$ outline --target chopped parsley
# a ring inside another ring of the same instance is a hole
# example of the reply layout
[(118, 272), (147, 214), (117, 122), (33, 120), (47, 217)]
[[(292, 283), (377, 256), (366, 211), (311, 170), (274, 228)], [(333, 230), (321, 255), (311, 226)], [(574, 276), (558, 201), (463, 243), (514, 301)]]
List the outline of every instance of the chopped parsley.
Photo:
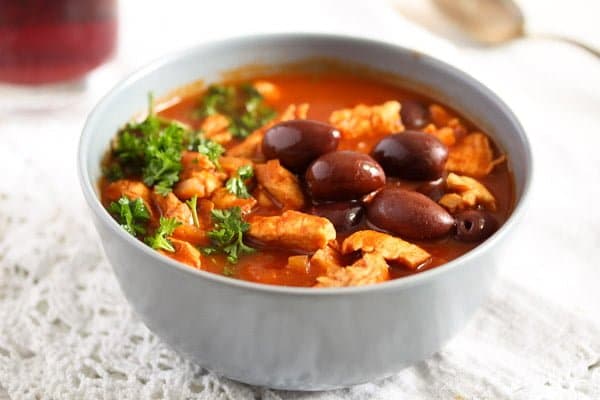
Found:
[(195, 194), (191, 199), (187, 200), (186, 203), (190, 209), (190, 210), (192, 214), (193, 222), (196, 227), (200, 227), (199, 220), (197, 212), (197, 202), (198, 198)]
[(102, 168), (102, 170), (103, 176), (111, 182), (116, 181), (125, 177), (122, 167), (117, 163), (110, 163)]
[(243, 234), (249, 230), (250, 225), (243, 220), (240, 207), (235, 207), (225, 210), (212, 210), (211, 214), (214, 225), (213, 229), (208, 232), (208, 236), (214, 246), (202, 249), (207, 254), (211, 254), (218, 251), (227, 255), (227, 260), (232, 264), (237, 263), (241, 255), (250, 253), (255, 250), (251, 247), (247, 246), (243, 241)]
[(201, 137), (198, 139), (197, 150), (198, 152), (204, 155), (218, 168), (220, 168), (219, 158), (225, 151), (224, 147), (218, 143), (212, 140)]
[(145, 241), (148, 245), (157, 250), (163, 250), (171, 252), (174, 252), (175, 250), (171, 242), (167, 239), (181, 223), (174, 218), (167, 218), (161, 217), (159, 221), (159, 226), (156, 230), (152, 236), (146, 237)]
[(235, 273), (235, 269), (230, 265), (225, 265), (223, 268), (223, 272), (222, 272), (224, 276), (228, 276), (230, 277), (234, 275)]
[(246, 185), (245, 180), (252, 178), (254, 174), (253, 169), (251, 165), (245, 165), (238, 168), (235, 176), (233, 176), (227, 180), (226, 185), (227, 190), (232, 194), (236, 195), (237, 197), (245, 199), (250, 197), (250, 194)]
[(184, 137), (187, 132), (183, 126), (174, 122), (166, 123), (162, 122), (154, 112), (152, 96), (149, 97), (149, 113), (145, 120), (139, 123), (129, 123), (120, 131), (113, 147), (113, 155), (121, 169), (126, 175), (141, 175), (142, 179), (146, 185), (153, 186), (160, 194), (165, 195), (171, 191), (172, 187), (179, 179), (179, 173), (181, 169), (181, 155), (183, 148)]
[(275, 117), (276, 113), (272, 108), (267, 105), (262, 96), (251, 84), (243, 84), (238, 86), (228, 85), (211, 85), (202, 98), (196, 114), (199, 118), (204, 118), (210, 115), (221, 114), (228, 118), (230, 122), (229, 130), (235, 138), (245, 138), (251, 133), (265, 124)]
[(108, 210), (115, 218), (124, 230), (136, 237), (139, 235), (146, 233), (145, 225), (150, 220), (150, 214), (143, 201), (139, 198), (132, 200), (123, 195), (118, 201), (114, 201), (109, 205)]

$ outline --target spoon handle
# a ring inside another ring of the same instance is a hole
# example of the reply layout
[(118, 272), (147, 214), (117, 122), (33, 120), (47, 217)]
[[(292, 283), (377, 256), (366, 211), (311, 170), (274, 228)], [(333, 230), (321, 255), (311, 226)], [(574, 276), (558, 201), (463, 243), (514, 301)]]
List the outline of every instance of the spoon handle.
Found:
[(556, 34), (548, 33), (533, 33), (527, 32), (524, 36), (529, 38), (547, 40), (558, 41), (570, 44), (588, 52), (600, 59), (600, 50), (590, 45), (584, 43), (575, 39), (569, 37)]

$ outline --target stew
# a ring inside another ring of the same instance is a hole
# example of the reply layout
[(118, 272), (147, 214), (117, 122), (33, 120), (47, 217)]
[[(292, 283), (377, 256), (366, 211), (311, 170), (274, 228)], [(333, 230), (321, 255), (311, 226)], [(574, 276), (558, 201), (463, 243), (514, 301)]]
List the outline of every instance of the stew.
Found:
[(496, 231), (508, 218), (514, 203), (513, 183), (506, 157), (487, 135), (450, 108), (394, 85), (365, 76), (336, 71), (313, 73), (292, 72), (260, 76), (248, 81), (227, 81), (211, 85), (199, 94), (170, 98), (157, 112), (151, 98), (146, 119), (127, 123), (116, 135), (104, 160), (100, 191), (103, 204), (123, 229), (163, 254), (195, 268), (243, 280), (277, 285), (328, 287), (366, 285), (414, 274), (443, 264), (473, 249)]

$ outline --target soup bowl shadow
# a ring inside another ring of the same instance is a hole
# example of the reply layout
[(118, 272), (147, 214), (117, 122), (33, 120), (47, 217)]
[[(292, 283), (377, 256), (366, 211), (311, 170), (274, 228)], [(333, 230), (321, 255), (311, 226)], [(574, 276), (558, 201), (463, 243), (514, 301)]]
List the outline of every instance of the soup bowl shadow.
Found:
[[(468, 75), (442, 62), (414, 51), (381, 42), (349, 37), (313, 34), (278, 34), (235, 38), (202, 45), (158, 60), (119, 83), (102, 99), (89, 116), (82, 133), (78, 153), (78, 168), (81, 185), (106, 255), (112, 265), (125, 297), (149, 329), (185, 357), (216, 373), (241, 382), (281, 389), (318, 390), (344, 387), (388, 376), (435, 353), (461, 329), (486, 297), (501, 262), (502, 250), (522, 213), (532, 174), (532, 163), (529, 143), (521, 126), (511, 111), (495, 94)], [(110, 216), (99, 201), (97, 183), (101, 175), (101, 160), (115, 132), (136, 113), (144, 109), (148, 91), (162, 95), (200, 78), (206, 82), (219, 81), (225, 72), (247, 65), (279, 66), (323, 57), (396, 77), (409, 89), (428, 95), (443, 103), (450, 104), (491, 136), (501, 149), (509, 155), (509, 165), (515, 180), (516, 202), (512, 215), (495, 234), (470, 252), (440, 267), (407, 277), (371, 286), (344, 288), (302, 288), (271, 286), (237, 280), (193, 269), (161, 255), (126, 233)]]

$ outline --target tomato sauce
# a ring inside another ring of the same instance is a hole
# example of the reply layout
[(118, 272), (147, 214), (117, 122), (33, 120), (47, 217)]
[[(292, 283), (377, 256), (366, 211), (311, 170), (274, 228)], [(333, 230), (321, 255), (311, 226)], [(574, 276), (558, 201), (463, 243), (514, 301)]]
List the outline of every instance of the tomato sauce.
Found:
[[(367, 105), (378, 104), (391, 100), (404, 101), (413, 99), (430, 105), (433, 101), (394, 85), (380, 82), (370, 78), (335, 72), (337, 73), (285, 73), (255, 77), (273, 83), (280, 89), (280, 96), (277, 101), (269, 103), (279, 112), (283, 111), (289, 104), (310, 103), (308, 118), (326, 122), (333, 111), (344, 108), (350, 108), (362, 103)], [(243, 257), (238, 264), (230, 267), (228, 274), (241, 279), (264, 283), (294, 286), (313, 286), (319, 271), (313, 271), (308, 264), (304, 271), (292, 270), (286, 266), (290, 251), (264, 249), (254, 254)], [(431, 260), (415, 270), (398, 265), (391, 265), (390, 275), (393, 279), (417, 273), (443, 264), (462, 255), (479, 244), (460, 242), (450, 235), (439, 240), (411, 241), (427, 251), (433, 256)], [(492, 213), (501, 225), (505, 222), (512, 210), (514, 202), (514, 193), (512, 176), (505, 163), (499, 165), (488, 175), (479, 179), (495, 197), (497, 202), (497, 210)], [(197, 127), (199, 122), (191, 116), (198, 103), (198, 96), (192, 96), (181, 100), (160, 112), (162, 116), (182, 121)], [(382, 136), (374, 136), (367, 139), (354, 140), (342, 139), (338, 148), (369, 153)], [(210, 272), (223, 273), (223, 266), (228, 264), (223, 256), (210, 256), (203, 264)], [(388, 185), (398, 185), (415, 188), (420, 182), (410, 182), (388, 177)], [(252, 213), (268, 215), (277, 214), (279, 210), (267, 210), (259, 208)], [(457, 115), (470, 131), (479, 130), (464, 118)], [(356, 230), (369, 228), (365, 221), (358, 226)], [(349, 233), (342, 235), (338, 234), (338, 241), (343, 240)]]

